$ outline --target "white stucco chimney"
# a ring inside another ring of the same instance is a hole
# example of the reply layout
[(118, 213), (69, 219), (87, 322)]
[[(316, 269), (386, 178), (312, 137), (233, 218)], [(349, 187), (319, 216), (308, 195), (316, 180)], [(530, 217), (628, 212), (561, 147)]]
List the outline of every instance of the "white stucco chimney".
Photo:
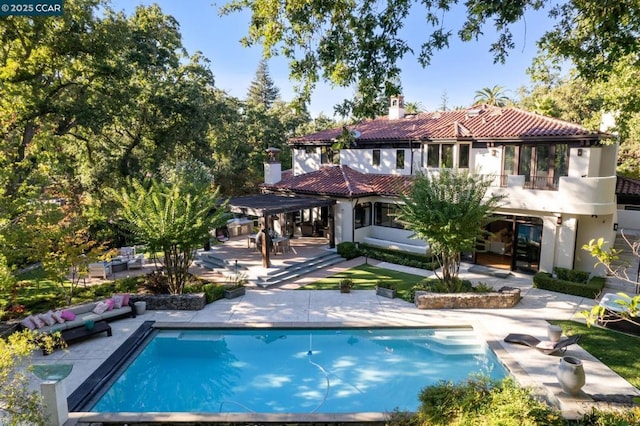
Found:
[(279, 160), (279, 154), (282, 150), (275, 148), (271, 147), (266, 150), (267, 156), (266, 162), (264, 164), (264, 180), (265, 184), (272, 185), (278, 183), (282, 179), (282, 175), (281, 164)]
[(390, 98), (389, 116), (389, 120), (395, 120), (403, 118), (405, 116), (404, 103), (404, 98), (401, 94), (397, 96), (394, 96)]

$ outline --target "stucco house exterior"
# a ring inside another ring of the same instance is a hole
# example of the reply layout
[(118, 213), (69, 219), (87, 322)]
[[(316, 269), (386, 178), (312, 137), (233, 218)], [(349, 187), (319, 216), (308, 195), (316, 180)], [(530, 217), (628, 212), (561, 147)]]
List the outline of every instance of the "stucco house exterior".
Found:
[(404, 114), (403, 97), (391, 98), (389, 114), (348, 127), (354, 139), (349, 147), (337, 151), (331, 148), (343, 132), (342, 128), (323, 131), (289, 140), (293, 161), (293, 168), (283, 172), (277, 160), (265, 163), (265, 183), (261, 186), (264, 193), (291, 194), (334, 199), (335, 205), (300, 214), (310, 217), (289, 218), (285, 222), (314, 222), (327, 232), (333, 230), (335, 242), (351, 241), (423, 253), (428, 250), (426, 243), (412, 238), (412, 234), (394, 220), (393, 213), (397, 209), (398, 193), (416, 174), (444, 168), (466, 169), (493, 177), (492, 193), (506, 195), (503, 204), (497, 212), (497, 220), (489, 226), (485, 237), (478, 240), (473, 259), (477, 263), (513, 270), (550, 271), (556, 266), (591, 271), (595, 262), (581, 247), (592, 239), (602, 237), (609, 241), (614, 241), (617, 226), (616, 175), (617, 145), (611, 135), (601, 132), (592, 132), (580, 126), (515, 108), (504, 108), (482, 105), (460, 110), (412, 114)]

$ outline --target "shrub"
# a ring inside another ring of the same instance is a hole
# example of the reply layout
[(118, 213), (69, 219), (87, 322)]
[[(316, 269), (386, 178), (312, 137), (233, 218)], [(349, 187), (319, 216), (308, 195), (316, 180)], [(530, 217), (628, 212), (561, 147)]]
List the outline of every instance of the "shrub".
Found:
[(559, 280), (569, 281), (586, 284), (589, 280), (590, 274), (591, 273), (587, 272), (570, 269), (558, 267), (554, 267), (553, 271)]
[(397, 284), (392, 282), (386, 281), (381, 281), (381, 280), (376, 282), (376, 286), (380, 288), (384, 288), (392, 290), (397, 290)]
[(437, 384), (424, 388), (419, 396), (421, 403), (418, 414), (423, 424), (436, 425), (468, 425), (472, 424), (525, 426), (544, 425), (561, 425), (566, 424), (560, 413), (535, 398), (530, 390), (519, 387), (512, 378), (507, 378), (500, 381), (495, 381), (483, 376), (456, 384), (442, 381)]
[(473, 291), (477, 293), (486, 293), (493, 292), (494, 290), (493, 286), (490, 285), (482, 282), (478, 282), (473, 288)]
[(337, 245), (337, 253), (348, 260), (360, 256), (360, 253), (354, 242), (342, 242)]
[(339, 281), (339, 288), (341, 292), (349, 292), (351, 288), (352, 288), (354, 284), (352, 279), (348, 278), (344, 278)]
[(440, 279), (434, 278), (425, 278), (422, 282), (426, 291), (437, 293), (454, 293), (473, 292), (474, 290), (472, 283), (468, 280), (463, 280), (458, 278), (454, 280), (448, 284), (443, 283)]
[(207, 303), (211, 303), (217, 300), (224, 299), (224, 293), (225, 287), (223, 286), (212, 283), (203, 285), (203, 290), (205, 294)]
[(156, 294), (169, 294), (169, 278), (160, 271), (154, 271), (146, 275), (143, 287), (150, 291), (151, 293)]
[(596, 276), (592, 277), (587, 283), (583, 283), (558, 279), (551, 276), (551, 274), (544, 272), (539, 272), (534, 275), (533, 280), (533, 287), (568, 294), (584, 297), (595, 298), (603, 290), (605, 283), (605, 278)]
[(400, 251), (391, 249), (387, 249), (366, 244), (360, 244), (360, 250), (362, 254), (374, 259), (386, 262), (428, 270), (436, 270), (439, 266), (432, 256)]

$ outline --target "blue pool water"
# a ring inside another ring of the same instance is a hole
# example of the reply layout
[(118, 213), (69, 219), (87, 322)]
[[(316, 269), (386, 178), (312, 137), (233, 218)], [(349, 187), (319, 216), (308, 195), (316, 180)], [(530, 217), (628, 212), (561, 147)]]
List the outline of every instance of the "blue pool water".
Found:
[(460, 381), (475, 373), (482, 373), (496, 379), (506, 376), (507, 372), (484, 342), (470, 328), (420, 329), (344, 329), (160, 330), (144, 349), (90, 410), (96, 412), (167, 412), (316, 413), (386, 412), (396, 408), (414, 412), (419, 406), (418, 395), (421, 389), (440, 380)]

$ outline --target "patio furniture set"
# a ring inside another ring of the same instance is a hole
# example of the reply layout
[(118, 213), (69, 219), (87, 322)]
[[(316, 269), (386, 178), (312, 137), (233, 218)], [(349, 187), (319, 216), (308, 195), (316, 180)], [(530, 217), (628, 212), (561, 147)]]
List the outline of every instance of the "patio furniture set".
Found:
[[(272, 250), (273, 254), (277, 254), (279, 252), (283, 254), (291, 251), (290, 243), (290, 239), (287, 237), (283, 237), (275, 234), (270, 238), (272, 238), (273, 246)], [(247, 238), (247, 248), (252, 248), (255, 250), (257, 250), (256, 240), (257, 234), (249, 234)]]
[(123, 247), (119, 249), (119, 255), (108, 261), (90, 263), (88, 266), (88, 271), (89, 277), (98, 277), (104, 279), (113, 274), (122, 271), (142, 268), (144, 261), (144, 254), (135, 254), (135, 247)]

